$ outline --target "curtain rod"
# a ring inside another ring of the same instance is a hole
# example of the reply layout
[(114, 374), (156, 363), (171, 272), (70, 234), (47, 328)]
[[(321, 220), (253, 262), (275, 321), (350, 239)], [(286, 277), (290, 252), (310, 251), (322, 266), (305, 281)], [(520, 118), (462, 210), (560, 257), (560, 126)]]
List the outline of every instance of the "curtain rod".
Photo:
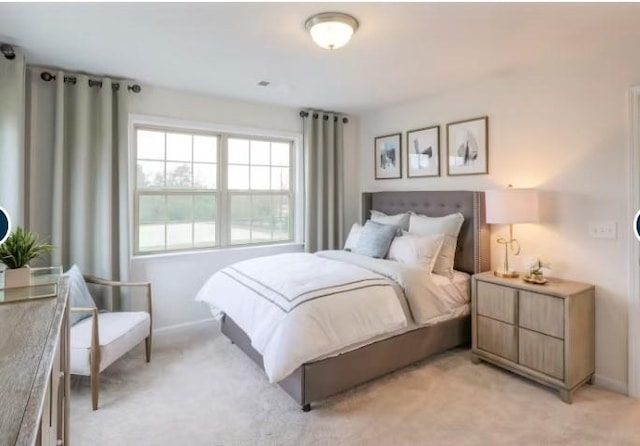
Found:
[[(43, 71), (40, 75), (40, 77), (43, 81), (48, 82), (56, 79), (56, 75), (46, 71)], [(127, 85), (127, 90), (132, 92), (137, 93), (141, 92), (141, 88), (139, 84), (134, 84), (130, 85)], [(69, 84), (76, 85), (78, 79), (74, 76), (64, 76), (64, 82)], [(102, 81), (89, 79), (88, 83), (90, 87), (102, 87)], [(120, 83), (116, 82), (112, 83), (113, 91), (118, 91), (120, 87)]]
[[(307, 111), (302, 110), (299, 114), (301, 118), (305, 118), (309, 116), (311, 114)], [(315, 112), (314, 112), (312, 117), (315, 119), (319, 119), (319, 113)], [(343, 117), (341, 121), (345, 124), (349, 122), (349, 121), (347, 117)], [(327, 114), (323, 114), (323, 119), (328, 121), (329, 117)], [(337, 122), (338, 118), (337, 116), (334, 116), (334, 122)]]

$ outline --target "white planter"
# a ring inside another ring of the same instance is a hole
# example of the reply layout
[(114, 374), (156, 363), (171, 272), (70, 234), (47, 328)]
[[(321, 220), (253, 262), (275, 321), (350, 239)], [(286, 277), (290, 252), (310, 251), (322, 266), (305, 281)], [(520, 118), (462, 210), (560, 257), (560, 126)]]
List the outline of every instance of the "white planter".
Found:
[(17, 269), (5, 269), (4, 274), (4, 287), (8, 289), (9, 288), (25, 287), (30, 285), (30, 270), (28, 266)]

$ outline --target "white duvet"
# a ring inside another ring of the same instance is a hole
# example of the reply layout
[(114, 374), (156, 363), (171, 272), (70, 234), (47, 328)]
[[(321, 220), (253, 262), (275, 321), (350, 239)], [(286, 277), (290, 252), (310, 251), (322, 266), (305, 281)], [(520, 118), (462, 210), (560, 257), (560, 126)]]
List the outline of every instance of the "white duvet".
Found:
[(257, 258), (234, 264), (214, 274), (197, 293), (196, 300), (208, 303), (215, 314), (225, 313), (235, 321), (251, 339), (252, 345), (263, 357), (265, 371), (271, 383), (280, 381), (301, 365), (350, 345), (407, 327), (407, 317), (400, 300), (405, 298), (396, 292), (397, 287), (389, 277), (347, 261), (351, 254), (331, 260), (332, 251), (314, 254), (296, 253)]

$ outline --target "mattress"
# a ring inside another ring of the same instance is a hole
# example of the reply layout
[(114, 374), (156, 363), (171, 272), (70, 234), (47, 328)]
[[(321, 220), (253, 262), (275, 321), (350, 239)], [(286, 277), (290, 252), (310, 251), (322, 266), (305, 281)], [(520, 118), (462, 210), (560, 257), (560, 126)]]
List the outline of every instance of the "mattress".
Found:
[(344, 251), (324, 251), (313, 254), (293, 253), (251, 259), (235, 264), (213, 274), (196, 295), (196, 300), (208, 303), (214, 314), (226, 313), (249, 336), (253, 348), (262, 355), (265, 372), (271, 382), (276, 382), (286, 377), (301, 365), (357, 348), (364, 345), (422, 327), (458, 317), (468, 312), (469, 288), (469, 276), (458, 272), (450, 279), (390, 260), (372, 258)]
[[(362, 342), (347, 346), (330, 354), (325, 355), (316, 359), (319, 360), (349, 352), (370, 344), (421, 328), (464, 316), (470, 314), (470, 275), (460, 271), (454, 271), (452, 279), (441, 275), (432, 274), (432, 278), (442, 293), (438, 293), (439, 305), (443, 310), (441, 313), (420, 324), (414, 322), (407, 304), (403, 304), (403, 308), (407, 315), (408, 324), (405, 328), (381, 335)], [(435, 297), (424, 296), (428, 298), (434, 299)]]
[[(250, 337), (252, 347), (262, 355), (265, 372), (271, 382), (279, 382), (303, 364), (342, 348), (387, 333), (394, 332), (406, 326), (408, 320), (392, 281), (370, 269), (308, 253), (287, 253), (264, 257), (258, 257), (236, 263), (213, 274), (201, 288), (195, 300), (207, 303), (215, 314), (223, 311)], [(416, 269), (404, 268), (399, 263), (378, 259), (376, 267), (382, 268), (389, 274), (399, 275), (401, 284), (407, 282), (403, 277), (422, 277)], [(366, 258), (372, 264), (376, 259)], [(345, 257), (357, 255), (346, 253)]]

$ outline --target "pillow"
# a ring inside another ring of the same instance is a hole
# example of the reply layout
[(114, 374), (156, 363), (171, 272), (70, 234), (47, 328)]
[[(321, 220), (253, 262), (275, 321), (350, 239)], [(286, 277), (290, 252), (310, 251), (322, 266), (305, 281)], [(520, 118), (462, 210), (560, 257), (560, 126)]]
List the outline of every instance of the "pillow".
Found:
[(353, 252), (359, 254), (376, 258), (383, 258), (385, 257), (394, 238), (398, 230), (398, 226), (378, 223), (369, 220), (365, 223)]
[(374, 210), (371, 210), (371, 220), (378, 223), (397, 226), (404, 231), (408, 231), (409, 228), (410, 214), (406, 213), (398, 214), (389, 216), (382, 212)]
[(399, 262), (405, 264), (423, 269), (430, 274), (433, 269), (445, 238), (444, 234), (424, 235), (418, 235), (409, 233), (405, 233), (399, 237), (395, 237), (389, 249), (388, 258)]
[[(83, 274), (75, 264), (64, 274), (69, 277), (69, 289), (70, 307), (96, 308), (96, 305), (84, 280)], [(70, 325), (72, 326), (84, 319), (91, 316), (91, 312), (70, 312)]]
[(435, 263), (433, 270), (434, 273), (453, 278), (453, 268), (458, 236), (465, 217), (460, 213), (456, 213), (441, 217), (429, 217), (424, 215), (414, 214), (410, 216), (409, 232), (414, 234), (425, 235), (444, 234), (444, 241)]
[(354, 223), (351, 228), (345, 243), (344, 250), (349, 251), (353, 251), (356, 246), (363, 228), (359, 223)]

